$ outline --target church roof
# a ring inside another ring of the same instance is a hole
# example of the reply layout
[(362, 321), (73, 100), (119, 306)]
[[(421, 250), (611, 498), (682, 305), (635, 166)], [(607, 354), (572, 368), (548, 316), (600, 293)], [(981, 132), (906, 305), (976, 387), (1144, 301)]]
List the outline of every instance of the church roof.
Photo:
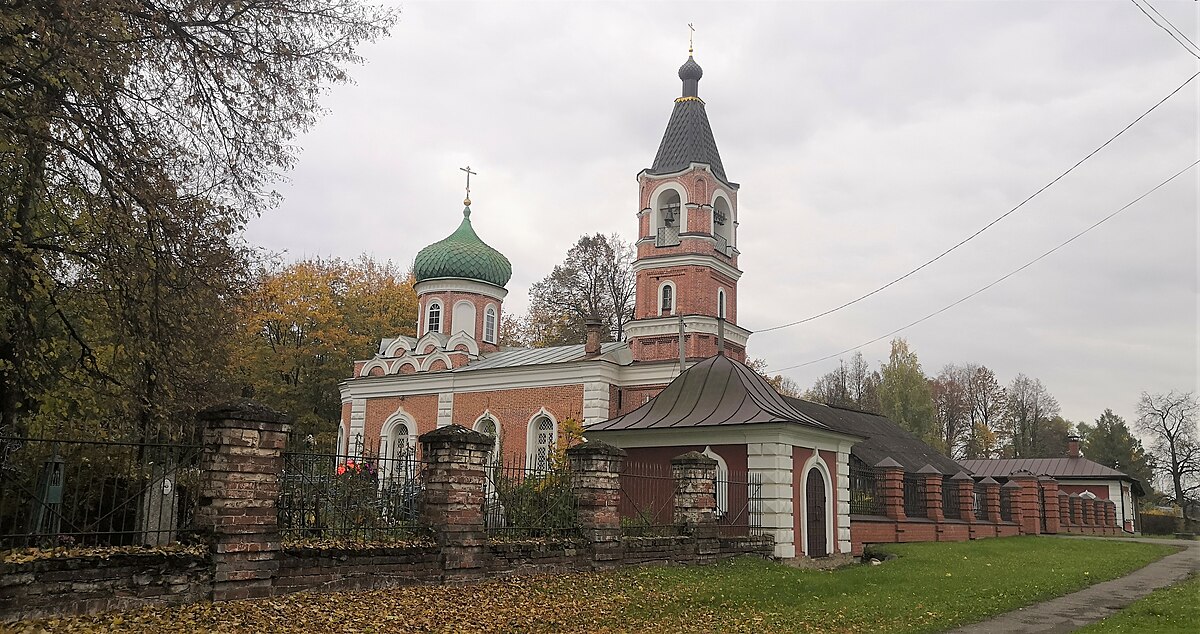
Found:
[(778, 394), (762, 376), (743, 364), (723, 355), (716, 355), (694, 365), (682, 373), (659, 394), (632, 412), (589, 426), (587, 431), (700, 427), (786, 422), (823, 430), (831, 428), (801, 412)]
[[(539, 348), (511, 348), (488, 354), (482, 358), (454, 370), (460, 372), (482, 369), (502, 368), (570, 362), (586, 358), (585, 345), (579, 344)], [(627, 346), (626, 342), (609, 342), (601, 344), (599, 357), (619, 349)]]
[(867, 466), (872, 467), (885, 458), (890, 457), (904, 467), (905, 472), (915, 473), (930, 464), (946, 475), (953, 475), (966, 469), (883, 415), (822, 404), (797, 398), (787, 397), (788, 402), (804, 413), (838, 431), (862, 436), (867, 439), (852, 446), (851, 454), (864, 462)]
[(677, 99), (649, 174), (664, 174), (677, 172), (686, 168), (693, 163), (707, 163), (720, 181), (728, 182), (707, 115), (704, 102), (697, 95), (697, 84), (703, 72), (691, 56), (678, 72), (684, 86), (683, 96)]
[(414, 262), (414, 275), (417, 282), (440, 278), (457, 278), (477, 280), (503, 288), (510, 279), (512, 274), (510, 261), (502, 254), (482, 241), (474, 231), (470, 221), (470, 206), (463, 209), (463, 219), (456, 231), (446, 238), (422, 249), (417, 255)]

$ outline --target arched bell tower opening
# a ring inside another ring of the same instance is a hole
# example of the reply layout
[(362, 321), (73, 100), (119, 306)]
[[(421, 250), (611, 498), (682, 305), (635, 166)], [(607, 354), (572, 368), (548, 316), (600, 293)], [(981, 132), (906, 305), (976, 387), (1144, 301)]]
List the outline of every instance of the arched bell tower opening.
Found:
[[(737, 325), (736, 288), (739, 279), (737, 237), (737, 193), (740, 186), (727, 178), (705, 110), (705, 102), (698, 97), (698, 83), (704, 73), (691, 55), (678, 72), (684, 88), (676, 102), (652, 166), (638, 174), (641, 204), (639, 237), (635, 262), (636, 296), (634, 319), (624, 330), (636, 361), (677, 360), (680, 356), (680, 320), (684, 331), (683, 354), (690, 359), (704, 358), (720, 352), (742, 361), (750, 332)], [(723, 331), (724, 349), (719, 351), (719, 332)]]

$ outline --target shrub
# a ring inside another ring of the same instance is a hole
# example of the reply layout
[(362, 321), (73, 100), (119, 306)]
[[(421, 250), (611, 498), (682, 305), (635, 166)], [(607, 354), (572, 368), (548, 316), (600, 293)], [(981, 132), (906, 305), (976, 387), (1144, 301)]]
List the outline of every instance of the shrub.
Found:
[(1180, 518), (1169, 515), (1164, 515), (1144, 513), (1141, 516), (1141, 531), (1148, 534), (1165, 535), (1173, 534), (1179, 530), (1180, 522)]

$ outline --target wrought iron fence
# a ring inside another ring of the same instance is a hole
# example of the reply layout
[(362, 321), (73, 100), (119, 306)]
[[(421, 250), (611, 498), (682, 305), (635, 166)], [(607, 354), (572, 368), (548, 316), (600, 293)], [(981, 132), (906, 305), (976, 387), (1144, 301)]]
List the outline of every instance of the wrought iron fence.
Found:
[(1012, 521), (1012, 502), (1013, 500), (1012, 489), (1005, 487), (1001, 487), (999, 499), (1000, 501), (1000, 516), (1002, 521)]
[(427, 538), (430, 532), (420, 523), (420, 504), (425, 488), (425, 465), (407, 444), (390, 448), (381, 442), (379, 453), (355, 456), (340, 454), (332, 447), (318, 450), (311, 438), (300, 440), (293, 438), (284, 454), (284, 469), (280, 476), (278, 515), (281, 536), (287, 542), (390, 542)]
[(753, 536), (765, 534), (762, 522), (763, 507), (761, 474), (718, 470), (714, 485), (716, 500), (716, 520), (719, 534), (725, 536)]
[(36, 546), (121, 546), (140, 545), (159, 546), (191, 541), (199, 484), (199, 445), (156, 442), (125, 442), (17, 437), (0, 437), (0, 549)]
[(484, 509), (486, 526), (489, 537), (505, 539), (519, 539), (553, 537), (565, 538), (578, 536), (577, 505), (571, 486), (571, 473), (565, 465), (541, 467), (522, 457), (508, 462), (496, 462), (486, 468)]
[(674, 535), (678, 533), (678, 528), (673, 522), (675, 483), (669, 466), (649, 463), (625, 463), (619, 477), (620, 493), (618, 508), (623, 534), (635, 536), (653, 536)]
[(884, 515), (882, 499), (877, 492), (877, 474), (875, 470), (855, 458), (850, 461), (849, 476), (849, 497), (851, 514), (866, 515)]
[(905, 475), (903, 482), (903, 498), (905, 515), (910, 518), (927, 516), (926, 499), (926, 485), (924, 476), (915, 476)]
[(976, 520), (988, 520), (986, 504), (986, 487), (977, 483), (974, 485), (974, 513)]
[(947, 519), (961, 519), (961, 506), (958, 482), (953, 480), (948, 477), (944, 477), (942, 481), (942, 497), (943, 517)]

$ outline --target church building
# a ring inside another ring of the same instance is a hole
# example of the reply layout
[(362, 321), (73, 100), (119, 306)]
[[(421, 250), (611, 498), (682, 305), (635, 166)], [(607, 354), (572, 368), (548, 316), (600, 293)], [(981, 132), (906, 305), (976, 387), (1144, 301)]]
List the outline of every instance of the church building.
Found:
[(494, 434), (505, 458), (526, 456), (535, 463), (544, 463), (558, 439), (560, 423), (570, 418), (588, 426), (636, 409), (664, 388), (689, 364), (720, 353), (743, 361), (750, 332), (738, 325), (737, 185), (727, 177), (698, 87), (703, 71), (691, 56), (678, 72), (682, 87), (652, 165), (638, 174), (639, 196), (636, 212), (629, 215), (637, 221), (635, 312), (622, 341), (601, 343), (599, 328), (590, 329), (586, 344), (543, 348), (503, 349), (497, 344), (511, 269), (510, 260), (478, 236), (471, 224), (471, 199), (466, 199), (460, 226), (446, 238), (419, 251), (414, 264), (419, 313), (416, 338), (400, 336), (382, 341), (374, 358), (355, 362), (352, 377), (341, 383), (342, 417), (338, 438), (344, 452), (389, 454), (415, 445), (416, 436), (439, 426), (457, 424)]

